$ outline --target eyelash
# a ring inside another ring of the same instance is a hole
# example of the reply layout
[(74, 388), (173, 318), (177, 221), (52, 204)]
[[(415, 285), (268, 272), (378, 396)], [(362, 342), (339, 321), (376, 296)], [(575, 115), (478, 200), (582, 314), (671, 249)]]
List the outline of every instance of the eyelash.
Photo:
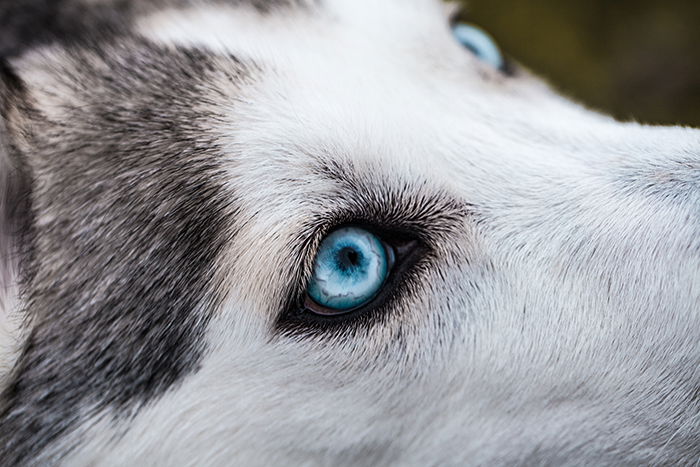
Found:
[[(395, 263), (381, 291), (372, 301), (363, 306), (340, 315), (328, 316), (317, 314), (309, 310), (307, 303), (308, 297), (306, 292), (307, 276), (297, 281), (294, 293), (289, 296), (285, 310), (276, 323), (277, 329), (290, 334), (315, 334), (336, 331), (343, 327), (372, 326), (386, 317), (388, 309), (392, 303), (397, 301), (405, 290), (408, 280), (416, 271), (419, 264), (426, 256), (428, 250), (417, 236), (400, 229), (382, 227), (368, 222), (345, 222), (324, 230), (325, 234), (345, 225), (355, 225), (378, 235), (384, 242), (393, 247), (396, 255)], [(308, 255), (313, 259), (316, 253), (315, 248)]]

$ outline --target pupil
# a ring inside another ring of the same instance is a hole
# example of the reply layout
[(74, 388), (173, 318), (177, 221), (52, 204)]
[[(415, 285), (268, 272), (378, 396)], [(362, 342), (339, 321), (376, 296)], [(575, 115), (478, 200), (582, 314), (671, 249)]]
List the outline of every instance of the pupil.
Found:
[(353, 248), (349, 247), (345, 247), (339, 252), (341, 266), (345, 269), (355, 268), (359, 266), (361, 258), (361, 255)]

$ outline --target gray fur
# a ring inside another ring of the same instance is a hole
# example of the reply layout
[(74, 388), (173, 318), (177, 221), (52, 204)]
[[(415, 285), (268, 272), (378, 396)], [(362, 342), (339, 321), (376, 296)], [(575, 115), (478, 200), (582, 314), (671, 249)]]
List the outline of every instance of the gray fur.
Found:
[(16, 149), (8, 137), (11, 124), (9, 120), (11, 114), (16, 114), (17, 106), (21, 99), (24, 91), (18, 79), (12, 73), (5, 63), (0, 60), (0, 116), (0, 296), (0, 309), (4, 309), (8, 300), (9, 289), (15, 280), (19, 263), (19, 244), (23, 243), (22, 238), (27, 234), (28, 220), (28, 196), (30, 181), (22, 160), (16, 154)]
[(214, 264), (235, 224), (233, 200), (223, 187), (217, 144), (208, 133), (207, 122), (216, 116), (199, 114), (190, 102), (205, 104), (219, 91), (207, 82), (217, 78), (236, 84), (247, 72), (234, 58), (210, 58), (198, 52), (165, 50), (141, 41), (113, 47), (69, 51), (63, 63), (62, 83), (75, 99), (65, 110), (65, 122), (58, 122), (37, 114), (28, 116), (32, 154), (26, 154), (32, 173), (32, 212), (51, 217), (32, 224), (32, 255), (26, 259), (23, 289), (27, 292), (24, 310), (33, 324), (9, 386), (4, 393), (0, 415), (0, 458), (12, 465), (20, 465), (93, 412), (109, 405), (124, 417), (163, 392), (189, 372), (195, 371), (204, 349), (201, 337), (210, 317), (203, 309), (214, 309), (217, 301)]

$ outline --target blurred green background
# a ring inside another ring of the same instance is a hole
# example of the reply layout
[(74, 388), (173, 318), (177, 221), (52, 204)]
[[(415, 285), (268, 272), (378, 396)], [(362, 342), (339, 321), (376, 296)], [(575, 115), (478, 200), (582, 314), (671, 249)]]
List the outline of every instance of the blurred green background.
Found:
[(482, 26), (496, 38), (506, 53), (546, 79), (561, 91), (588, 105), (626, 120), (633, 119), (648, 123), (682, 124), (700, 127), (700, 0), (467, 0), (462, 18)]

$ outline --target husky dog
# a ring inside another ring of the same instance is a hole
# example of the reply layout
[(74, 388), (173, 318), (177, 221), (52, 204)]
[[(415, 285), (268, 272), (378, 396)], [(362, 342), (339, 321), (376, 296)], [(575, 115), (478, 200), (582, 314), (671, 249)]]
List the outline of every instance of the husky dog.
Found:
[(567, 100), (517, 66), (508, 65), (488, 35), (472, 26), (451, 22), (452, 8), (437, 0), (25, 0), (0, 2), (0, 155), (1, 341), (0, 465), (146, 465), (150, 466), (289, 465), (694, 465), (700, 461), (700, 130), (619, 123)]

